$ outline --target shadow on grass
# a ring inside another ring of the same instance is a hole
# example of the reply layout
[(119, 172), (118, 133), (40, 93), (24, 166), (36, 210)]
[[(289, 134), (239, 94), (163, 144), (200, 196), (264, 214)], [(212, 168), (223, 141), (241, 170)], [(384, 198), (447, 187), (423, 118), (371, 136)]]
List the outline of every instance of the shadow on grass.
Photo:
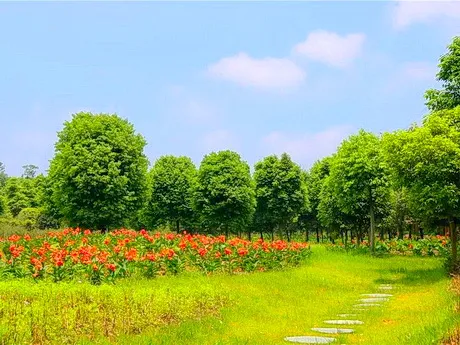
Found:
[[(377, 284), (394, 284), (411, 286), (422, 285), (427, 285), (436, 283), (446, 278), (447, 274), (441, 267), (437, 268), (417, 269), (404, 268), (391, 268), (382, 270), (382, 269), (377, 270), (384, 276), (373, 281)], [(384, 277), (388, 275), (388, 278)]]

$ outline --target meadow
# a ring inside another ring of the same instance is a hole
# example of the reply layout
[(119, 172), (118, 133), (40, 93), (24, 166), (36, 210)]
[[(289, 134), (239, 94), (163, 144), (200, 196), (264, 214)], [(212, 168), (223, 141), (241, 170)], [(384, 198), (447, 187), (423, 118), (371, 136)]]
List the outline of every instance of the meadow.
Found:
[[(382, 307), (361, 312), (358, 318), (365, 323), (354, 327), (355, 334), (338, 336), (336, 343), (357, 344), (436, 344), (460, 322), (458, 311), (458, 297), (449, 289), (451, 281), (443, 269), (442, 258), (407, 255), (390, 255), (378, 257), (330, 249), (323, 245), (314, 245), (294, 250), (295, 254), (303, 250), (308, 254), (283, 267), (266, 266), (264, 270), (242, 265), (233, 270), (217, 269), (211, 272), (196, 265), (187, 265), (179, 272), (165, 272), (149, 278), (141, 273), (142, 255), (138, 254), (136, 263), (127, 260), (130, 274), (121, 275), (115, 280), (103, 279), (96, 284), (78, 267), (84, 263), (74, 262), (70, 253), (61, 267), (66, 267), (75, 273), (55, 282), (52, 266), (48, 267), (48, 273), (39, 278), (33, 276), (33, 270), (21, 276), (14, 276), (5, 267), (9, 265), (6, 256), (2, 258), (2, 280), (0, 284), (0, 344), (141, 344), (289, 344), (283, 340), (286, 336), (314, 335), (310, 327), (326, 327), (322, 320), (333, 319), (340, 313), (349, 313), (361, 294), (378, 292), (377, 287), (381, 284), (392, 284), (394, 297)], [(122, 236), (129, 237), (130, 231), (110, 235), (92, 234), (65, 235), (78, 237), (84, 242), (104, 244), (104, 238)], [(158, 235), (160, 243), (172, 242), (179, 249), (184, 237), (170, 234), (170, 241), (163, 235)], [(136, 235), (134, 239), (138, 249), (149, 243), (145, 236), (156, 236), (148, 233)], [(231, 243), (241, 248), (251, 247), (260, 242), (239, 240)], [(286, 259), (288, 247), (271, 248), (274, 242), (265, 242), (272, 252), (281, 251)], [(243, 263), (247, 253), (240, 255), (235, 250), (233, 259)], [(216, 241), (223, 254), (230, 243)], [(217, 259), (214, 241), (210, 250), (212, 261)], [(31, 238), (30, 243), (43, 244), (45, 238)], [(19, 245), (24, 239), (13, 238), (2, 241), (9, 244), (10, 240)], [(62, 237), (53, 244), (69, 242), (69, 238)], [(202, 258), (197, 247), (194, 254), (198, 258)], [(46, 257), (53, 261), (53, 250)], [(52, 262), (47, 259), (44, 267)]]

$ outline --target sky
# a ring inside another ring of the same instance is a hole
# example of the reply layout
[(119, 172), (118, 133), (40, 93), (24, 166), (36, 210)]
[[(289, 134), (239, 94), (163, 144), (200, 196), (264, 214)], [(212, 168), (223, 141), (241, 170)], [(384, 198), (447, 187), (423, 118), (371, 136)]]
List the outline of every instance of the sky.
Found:
[(316, 160), (332, 153), (346, 137), (362, 128), (377, 133), (408, 127), (426, 114), (423, 95), (425, 90), (439, 86), (436, 77), (438, 60), (454, 36), (460, 33), (460, 1), (442, 2), (317, 1), (313, 2), (185, 2), (0, 2), (0, 159), (9, 175), (21, 175), (23, 165), (36, 164), (44, 174), (54, 154), (54, 144), (63, 125), (76, 112), (115, 113), (129, 120), (148, 142), (144, 151), (152, 164), (163, 154), (188, 155), (198, 165), (205, 154), (224, 149), (236, 150), (251, 166), (267, 155), (286, 152), (305, 169)]

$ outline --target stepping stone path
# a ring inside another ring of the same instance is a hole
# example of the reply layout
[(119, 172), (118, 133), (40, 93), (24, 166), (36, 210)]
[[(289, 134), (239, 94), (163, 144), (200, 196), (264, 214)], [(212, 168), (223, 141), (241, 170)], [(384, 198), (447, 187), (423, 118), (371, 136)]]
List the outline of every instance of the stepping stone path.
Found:
[(312, 331), (315, 331), (321, 333), (331, 334), (348, 333), (353, 333), (354, 331), (353, 329), (335, 328), (311, 328)]
[[(361, 294), (362, 298), (357, 301), (362, 303), (353, 305), (353, 311), (368, 311), (370, 307), (379, 307), (383, 305), (375, 302), (387, 302), (394, 295), (386, 293), (372, 293), (370, 294)], [(289, 342), (311, 344), (328, 344), (336, 341), (337, 339), (332, 337), (310, 336), (305, 336), (287, 337), (283, 339)], [(311, 331), (329, 334), (349, 334), (354, 332), (354, 329), (348, 328), (311, 328)], [(338, 325), (361, 325), (365, 322), (353, 319), (345, 319), (343, 320), (325, 320), (324, 323)], [(390, 284), (381, 284), (377, 289), (384, 290), (392, 290), (393, 286)], [(337, 314), (337, 316), (342, 318), (357, 317), (356, 313), (352, 314)]]
[(327, 324), (345, 325), (357, 325), (364, 324), (364, 322), (363, 321), (355, 320), (327, 320), (323, 322)]
[(337, 314), (338, 317), (345, 317), (343, 318), (350, 317), (355, 317), (358, 315), (356, 314)]
[(387, 298), (363, 298), (365, 299), (361, 299), (358, 301), (365, 303), (383, 302), (390, 300)]
[(298, 336), (294, 337), (286, 337), (285, 340), (291, 342), (297, 343), (314, 344), (327, 344), (336, 341), (336, 339), (334, 338), (327, 337), (307, 336)]

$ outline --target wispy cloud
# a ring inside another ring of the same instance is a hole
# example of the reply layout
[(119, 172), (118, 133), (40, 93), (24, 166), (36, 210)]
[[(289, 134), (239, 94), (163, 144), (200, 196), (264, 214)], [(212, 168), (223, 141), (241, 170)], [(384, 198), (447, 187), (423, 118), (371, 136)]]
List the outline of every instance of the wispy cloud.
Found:
[(236, 83), (241, 85), (264, 89), (273, 89), (277, 90), (295, 87), (301, 84), (305, 78), (305, 72), (292, 61), (286, 58), (279, 58), (267, 57), (258, 59), (251, 57), (245, 53), (236, 54), (238, 55), (223, 58), (216, 63), (209, 66), (208, 71), (210, 74), (218, 78)]
[(460, 0), (442, 1), (431, 1), (424, 0), (420, 1), (400, 1), (396, 3), (393, 13), (393, 25), (395, 29), (400, 30), (404, 29), (413, 24), (418, 23), (442, 22), (443, 19), (460, 20)]
[(338, 68), (344, 68), (350, 66), (355, 59), (361, 55), (366, 36), (361, 33), (355, 33), (344, 35), (342, 36), (336, 33), (323, 30), (312, 31), (307, 37), (306, 40), (297, 44), (294, 48), (294, 52), (311, 60), (320, 62)]
[(322, 158), (335, 152), (339, 144), (354, 131), (354, 127), (347, 125), (332, 127), (320, 132), (314, 133), (292, 133), (276, 131), (269, 134), (262, 139), (262, 143), (267, 151), (266, 154), (274, 153), (279, 154), (285, 152), (291, 155), (292, 158), (303, 166), (308, 167), (318, 159)]
[(234, 150), (238, 151), (240, 147), (238, 137), (232, 132), (228, 130), (224, 129), (215, 130), (207, 133), (202, 137), (201, 144), (202, 148), (206, 153), (214, 151), (227, 150)]

